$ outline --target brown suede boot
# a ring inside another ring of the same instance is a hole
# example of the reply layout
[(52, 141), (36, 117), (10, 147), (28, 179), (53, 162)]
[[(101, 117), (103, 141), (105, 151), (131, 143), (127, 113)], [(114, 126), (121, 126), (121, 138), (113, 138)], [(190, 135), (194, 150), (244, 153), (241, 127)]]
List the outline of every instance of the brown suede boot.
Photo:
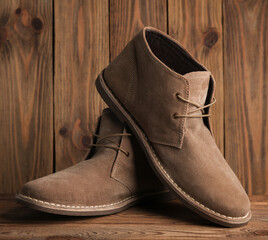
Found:
[(201, 215), (214, 222), (227, 226), (239, 226), (248, 222), (251, 218), (250, 203), (248, 197), (236, 176), (223, 157), (216, 145), (212, 135), (209, 117), (209, 108), (215, 101), (213, 97), (215, 83), (211, 73), (174, 40), (167, 35), (153, 28), (146, 27), (133, 38), (118, 57), (101, 73), (96, 81), (97, 88), (103, 98), (120, 119), (128, 124), (142, 146), (153, 168), (157, 174), (170, 188), (174, 190), (179, 198), (185, 202), (187, 206)]
[(109, 109), (105, 109), (100, 120), (99, 133), (95, 143), (91, 144), (93, 147), (86, 155), (84, 160), (73, 166), (63, 170), (29, 182), (24, 185), (19, 193), (16, 197), (17, 201), (30, 207), (39, 210), (56, 214), (68, 215), (87, 216), (112, 214), (123, 210), (133, 205), (142, 200), (162, 200), (170, 198), (168, 191), (158, 179), (153, 172), (148, 164), (142, 151), (134, 136), (129, 133), (126, 128), (114, 115)]

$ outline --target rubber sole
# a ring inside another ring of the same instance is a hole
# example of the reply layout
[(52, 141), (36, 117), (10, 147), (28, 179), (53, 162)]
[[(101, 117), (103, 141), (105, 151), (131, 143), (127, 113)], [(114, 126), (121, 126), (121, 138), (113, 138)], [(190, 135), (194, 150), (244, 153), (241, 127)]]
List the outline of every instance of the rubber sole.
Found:
[(174, 199), (174, 195), (173, 195), (167, 190), (159, 192), (150, 193), (139, 196), (133, 196), (111, 204), (95, 206), (81, 206), (65, 205), (47, 202), (19, 194), (15, 196), (16, 201), (21, 204), (36, 210), (49, 213), (61, 215), (76, 216), (95, 216), (108, 215), (120, 212), (130, 207), (139, 203), (148, 201), (153, 202), (159, 202), (166, 201)]
[(245, 225), (250, 220), (251, 216), (251, 210), (245, 216), (241, 217), (236, 217), (226, 216), (216, 212), (208, 208), (202, 204), (198, 202), (190, 196), (178, 186), (178, 184), (173, 181), (162, 166), (157, 157), (149, 141), (145, 134), (139, 126), (133, 116), (128, 112), (124, 106), (116, 97), (109, 88), (106, 83), (103, 76), (103, 71), (98, 77), (95, 83), (98, 91), (101, 96), (106, 103), (111, 109), (121, 122), (124, 122), (128, 125), (139, 142), (152, 168), (157, 175), (168, 188), (175, 192), (177, 197), (188, 207), (203, 217), (215, 223), (228, 227), (237, 227)]

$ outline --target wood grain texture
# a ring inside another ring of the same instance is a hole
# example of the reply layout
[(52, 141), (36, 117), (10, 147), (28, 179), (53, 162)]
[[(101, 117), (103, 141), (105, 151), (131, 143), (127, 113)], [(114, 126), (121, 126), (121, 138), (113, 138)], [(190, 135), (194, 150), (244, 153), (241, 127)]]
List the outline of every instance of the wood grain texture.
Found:
[(95, 88), (95, 79), (100, 72), (109, 62), (109, 23), (108, 0), (73, 1), (65, 0), (61, 1), (55, 0), (55, 88), (54, 92), (55, 106), (54, 116), (55, 122), (55, 149), (56, 153), (55, 158), (57, 171), (79, 162), (84, 155), (91, 140), (90, 130), (94, 132), (97, 120), (101, 113), (104, 104), (101, 99)]
[(180, 42), (192, 54), (211, 71), (216, 80), (216, 91), (215, 96), (218, 102), (213, 106), (212, 113), (212, 127), (216, 142), (222, 153), (224, 153), (224, 99), (223, 68), (222, 23), (222, 0), (215, 1), (203, 0), (199, 1), (193, 0), (168, 0), (168, 16), (169, 34)]
[(34, 1), (26, 0), (22, 1), (10, 0), (0, 0), (0, 77), (0, 110), (1, 114), (0, 121), (1, 132), (0, 143), (0, 193), (13, 193), (17, 191), (22, 184), (28, 181), (50, 173), (52, 172), (53, 156), (53, 101), (52, 50), (52, 0), (45, 1), (39, 0)]
[(136, 34), (145, 26), (149, 25), (157, 28), (165, 32), (166, 32), (167, 28), (167, 14), (166, 1), (164, 0), (110, 0), (110, 57), (112, 61), (123, 49), (126, 45), (133, 37)]
[(268, 161), (267, 156), (268, 144), (268, 98), (268, 76), (267, 72), (268, 66), (267, 58), (268, 54), (268, 1), (264, 0), (250, 1), (232, 1), (226, 0), (224, 4), (224, 62), (225, 99), (225, 122), (226, 128), (225, 135), (226, 157), (245, 187), (249, 194), (268, 194)]
[[(146, 25), (151, 25), (173, 36), (206, 66), (210, 69), (216, 80), (216, 93), (217, 103), (213, 110), (213, 128), (217, 143), (221, 150), (250, 195), (268, 195), (268, 106), (267, 49), (268, 0), (219, 0), (215, 1), (205, 0), (83, 0), (39, 0), (35, 1), (25, 0), (0, 0), (0, 125), (1, 129), (0, 144), (0, 194), (15, 193), (24, 182), (52, 173), (53, 159), (57, 171), (72, 165), (81, 160), (91, 140), (90, 130), (94, 130), (99, 115), (105, 105), (95, 89), (94, 81), (99, 72), (118, 55), (131, 38)], [(55, 147), (55, 156), (52, 155)]]
[(183, 206), (180, 202), (176, 201), (167, 202), (163, 203), (145, 204), (134, 207), (120, 213), (108, 216), (98, 217), (72, 217), (49, 214), (36, 211), (30, 209), (19, 205), (13, 201), (9, 200), (0, 200), (0, 239), (8, 240), (23, 239), (59, 239), (63, 240), (78, 239), (129, 239), (149, 239), (153, 240), (158, 239), (239, 239), (267, 239), (268, 235), (268, 202), (252, 202), (253, 219), (245, 226), (237, 228), (225, 228), (209, 222)]

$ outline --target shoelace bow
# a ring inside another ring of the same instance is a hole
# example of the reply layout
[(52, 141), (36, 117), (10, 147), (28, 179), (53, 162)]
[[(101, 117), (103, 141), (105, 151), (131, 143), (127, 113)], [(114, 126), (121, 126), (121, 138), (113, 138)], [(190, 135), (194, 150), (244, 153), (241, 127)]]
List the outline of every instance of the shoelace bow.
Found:
[[(199, 106), (199, 105), (191, 101), (186, 99), (179, 95), (181, 94), (177, 93), (176, 96), (178, 100), (181, 100), (185, 102), (189, 103), (193, 105), (198, 108), (191, 111), (184, 115), (183, 115), (176, 113), (174, 114), (174, 118), (187, 117), (193, 118), (200, 117), (209, 117), (212, 115), (210, 114), (203, 114), (205, 113), (204, 109), (207, 108), (216, 103), (216, 99), (214, 97), (212, 102), (208, 104), (203, 106)], [(202, 114), (194, 115), (188, 115), (192, 113), (193, 113), (197, 111), (198, 111), (201, 110)]]
[[(132, 134), (126, 133), (111, 134), (103, 137), (101, 137), (97, 134), (93, 133), (91, 134), (99, 138), (95, 144), (93, 143), (89, 144), (88, 147), (92, 147), (90, 146), (97, 147), (102, 147), (109, 148), (121, 151), (122, 152), (127, 156), (129, 156), (129, 152), (121, 148), (119, 144), (114, 141), (108, 138), (120, 136), (132, 136)], [(112, 143), (116, 145), (117, 146), (111, 145), (101, 144), (100, 142), (102, 141), (105, 140)]]

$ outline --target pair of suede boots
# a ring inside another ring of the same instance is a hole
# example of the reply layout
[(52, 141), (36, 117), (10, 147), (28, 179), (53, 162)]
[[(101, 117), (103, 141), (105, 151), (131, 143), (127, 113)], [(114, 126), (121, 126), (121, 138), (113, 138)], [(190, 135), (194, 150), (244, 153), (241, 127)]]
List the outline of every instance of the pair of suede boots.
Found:
[(223, 157), (216, 145), (211, 131), (210, 118), (210, 106), (216, 102), (213, 96), (215, 83), (214, 79), (210, 72), (196, 60), (176, 41), (164, 33), (151, 27), (146, 27), (132, 39), (121, 53), (106, 69), (101, 72), (96, 81), (96, 87), (103, 99), (110, 108), (104, 109), (90, 149), (82, 162), (66, 169), (32, 181), (25, 184), (15, 197), (19, 202), (35, 209), (56, 214), (85, 216), (104, 215), (119, 212), (143, 200), (151, 201), (169, 198), (171, 193), (183, 202), (188, 207), (202, 216), (221, 225), (232, 227), (245, 225), (251, 219), (250, 202), (248, 197), (236, 176)]

